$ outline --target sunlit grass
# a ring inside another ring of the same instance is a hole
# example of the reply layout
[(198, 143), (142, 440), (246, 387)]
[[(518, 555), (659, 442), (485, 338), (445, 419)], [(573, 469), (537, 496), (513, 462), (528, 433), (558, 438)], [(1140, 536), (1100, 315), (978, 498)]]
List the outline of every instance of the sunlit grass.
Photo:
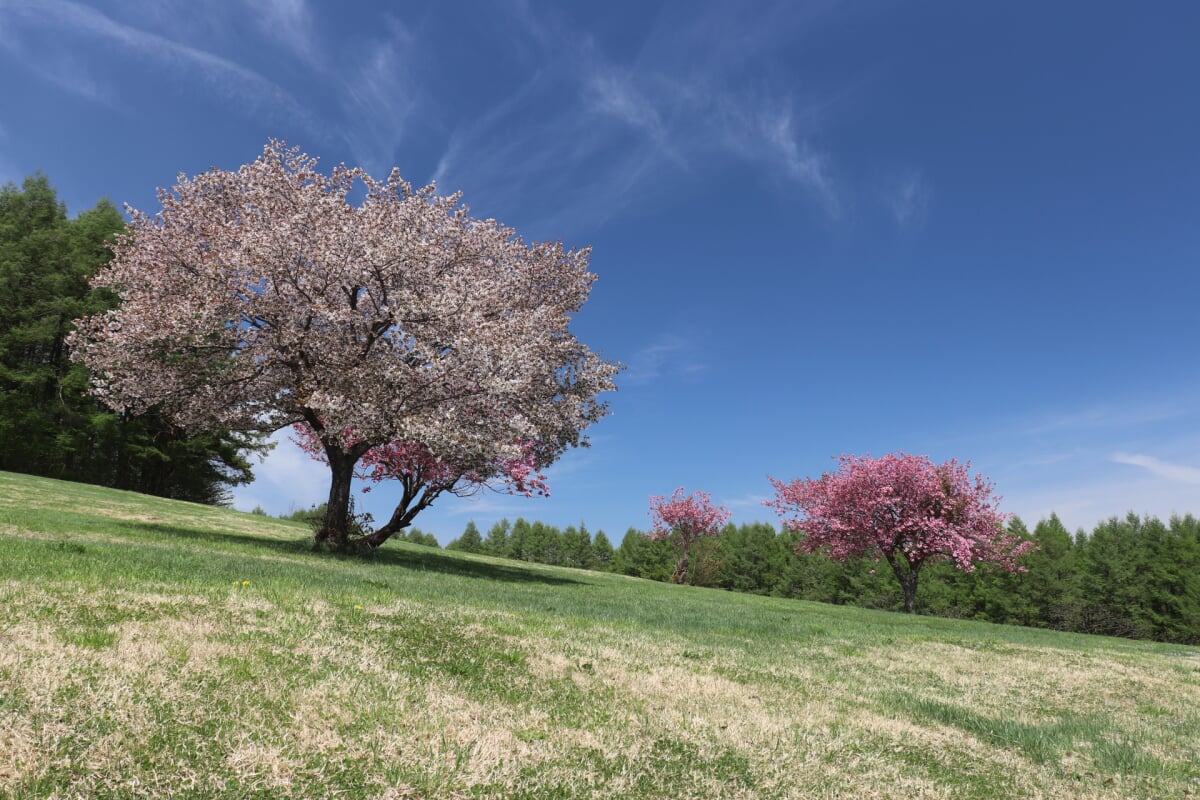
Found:
[(0, 473), (0, 794), (12, 797), (848, 797), (1200, 797), (1200, 653), (1191, 648), (910, 616), (689, 588), (390, 544), (372, 561), (313, 554), (305, 525), (117, 492)]

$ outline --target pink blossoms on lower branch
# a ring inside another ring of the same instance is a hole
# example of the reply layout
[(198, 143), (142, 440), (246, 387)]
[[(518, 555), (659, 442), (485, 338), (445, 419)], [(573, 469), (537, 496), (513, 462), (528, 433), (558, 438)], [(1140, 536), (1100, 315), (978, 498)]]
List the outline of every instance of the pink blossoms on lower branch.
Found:
[(675, 568), (671, 578), (672, 583), (682, 583), (686, 580), (691, 548), (696, 541), (705, 536), (716, 536), (730, 516), (730, 512), (722, 506), (713, 505), (710, 495), (704, 491), (687, 496), (683, 487), (678, 487), (668, 499), (662, 496), (650, 497), (650, 514), (653, 520), (653, 529), (650, 535), (653, 539), (673, 538), (677, 556)]
[(796, 549), (809, 552), (824, 551), (837, 560), (866, 556), (886, 559), (904, 590), (906, 611), (913, 612), (920, 569), (929, 561), (948, 560), (964, 571), (972, 571), (977, 563), (990, 563), (1008, 571), (1021, 571), (1018, 558), (1037, 546), (1004, 531), (1007, 515), (1000, 511), (990, 483), (980, 475), (969, 476), (969, 467), (952, 460), (936, 466), (928, 457), (897, 453), (875, 458), (849, 455), (839, 456), (840, 468), (817, 479), (797, 479), (789, 483), (771, 478), (777, 497), (767, 503), (781, 516), (783, 527), (803, 535)]
[[(472, 494), (478, 489), (499, 484), (515, 495), (549, 497), (550, 491), (544, 474), (540, 471), (539, 452), (535, 442), (517, 442), (512, 457), (498, 457), (486, 462), (457, 462), (439, 458), (420, 442), (393, 442), (371, 448), (359, 459), (354, 477), (377, 484), (386, 480), (399, 481), (406, 490), (416, 493), (421, 508), (428, 506), (436, 496), (444, 492), (462, 496)], [(328, 463), (321, 440), (316, 432), (304, 422), (293, 426), (293, 440), (315, 460)], [(340, 434), (343, 441), (353, 443), (359, 439), (349, 428)]]

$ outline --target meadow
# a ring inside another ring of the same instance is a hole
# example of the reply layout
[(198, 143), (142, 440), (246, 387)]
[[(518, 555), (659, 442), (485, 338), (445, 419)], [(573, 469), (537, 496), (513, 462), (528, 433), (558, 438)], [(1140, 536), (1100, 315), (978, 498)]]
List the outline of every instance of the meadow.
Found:
[(302, 524), (88, 486), (0, 472), (0, 796), (11, 798), (587, 798), (1200, 798), (1200, 649), (867, 610), (669, 585), (613, 575), (494, 559), (393, 542), (369, 560), (314, 553)]

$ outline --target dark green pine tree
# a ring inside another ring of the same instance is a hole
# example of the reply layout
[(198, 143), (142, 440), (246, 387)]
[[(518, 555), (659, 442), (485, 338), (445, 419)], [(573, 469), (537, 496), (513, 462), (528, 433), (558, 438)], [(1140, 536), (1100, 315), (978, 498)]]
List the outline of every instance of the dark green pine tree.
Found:
[(1099, 524), (1089, 536), (1078, 541), (1079, 555), (1080, 603), (1077, 620), (1069, 621), (1066, 627), (1084, 632), (1138, 638), (1152, 635), (1152, 627), (1147, 619), (1146, 598), (1142, 571), (1144, 564), (1142, 520), (1131, 512), (1123, 521), (1115, 517)]
[(671, 545), (668, 539), (654, 540), (642, 532), (630, 527), (627, 531), (614, 555), (611, 568), (613, 572), (664, 582), (669, 579), (674, 568), (674, 557)]
[(66, 342), (74, 319), (113, 307), (115, 299), (109, 292), (90, 289), (87, 278), (110, 257), (104, 242), (125, 226), (119, 211), (106, 200), (71, 220), (44, 175), (27, 178), (19, 189), (11, 183), (0, 189), (0, 443), (0, 469), (105, 485), (205, 503), (225, 502), (228, 487), (251, 480), (248, 452), (263, 450), (260, 439), (223, 433), (191, 437), (151, 414), (130, 419), (104, 408), (88, 395), (89, 378), (84, 367), (70, 360)]
[(532, 529), (528, 522), (519, 517), (513, 525), (508, 535), (508, 557), (518, 560), (532, 561), (533, 552), (530, 547), (530, 541)]
[(785, 568), (787, 553), (773, 526), (766, 523), (758, 523), (736, 526), (731, 523), (727, 525), (720, 538), (719, 559), (720, 563), (719, 586), (738, 592), (761, 594), (771, 594), (781, 581)]
[(399, 541), (405, 541), (410, 543), (427, 547), (440, 548), (440, 544), (434, 534), (423, 531), (415, 527), (410, 527), (396, 536)]
[(1156, 597), (1154, 603), (1161, 606), (1169, 621), (1162, 626), (1166, 639), (1200, 646), (1200, 523), (1193, 515), (1182, 517), (1174, 517), (1170, 520), (1168, 541), (1162, 554), (1162, 562), (1170, 565), (1170, 573), (1155, 588)]
[(562, 561), (563, 565), (582, 569), (593, 569), (596, 560), (591, 536), (585, 525), (581, 522), (580, 527), (568, 526), (561, 534)]
[(1061, 627), (1061, 621), (1079, 605), (1079, 589), (1076, 565), (1076, 553), (1072, 537), (1056, 514), (1052, 513), (1050, 517), (1039, 522), (1033, 530), (1032, 537), (1039, 549), (1021, 560), (1026, 572), (1017, 576), (1020, 580), (1019, 589), (1024, 598), (1027, 616), (1020, 624), (1036, 627)]
[(607, 571), (611, 569), (611, 565), (614, 554), (614, 549), (609, 539), (603, 530), (598, 530), (596, 533), (592, 543), (592, 547), (594, 558), (592, 569), (603, 571)]
[(511, 558), (510, 524), (507, 519), (502, 519), (492, 525), (483, 544), (482, 552), (487, 555), (504, 558)]
[(552, 565), (560, 565), (562, 560), (561, 535), (559, 529), (536, 520), (530, 527), (529, 533), (526, 537), (522, 558), (528, 561)]
[(458, 538), (448, 544), (446, 549), (472, 553), (479, 553), (483, 552), (484, 542), (480, 533), (473, 520), (468, 522), (463, 534)]

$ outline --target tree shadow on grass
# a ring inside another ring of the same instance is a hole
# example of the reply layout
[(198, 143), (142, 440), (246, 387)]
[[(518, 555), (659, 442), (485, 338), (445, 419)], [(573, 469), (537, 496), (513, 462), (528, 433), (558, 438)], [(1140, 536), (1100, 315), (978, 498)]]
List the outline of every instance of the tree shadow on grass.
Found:
[[(586, 585), (584, 581), (545, 573), (533, 566), (514, 561), (512, 565), (481, 561), (448, 553), (431, 547), (416, 546), (412, 549), (390, 548), (385, 545), (371, 556), (365, 558), (366, 561), (434, 572), (515, 582), (538, 583), (550, 585)], [(334, 556), (340, 558), (362, 558), (351, 556)]]
[(380, 577), (385, 577), (387, 567), (434, 572), (450, 575), (518, 583), (531, 583), (562, 586), (571, 585), (586, 585), (585, 581), (549, 574), (515, 561), (511, 565), (488, 562), (450, 554), (434, 548), (415, 545), (407, 547), (385, 545), (368, 556), (336, 554), (320, 554), (314, 551), (310, 537), (284, 538), (275, 539), (247, 534), (136, 521), (123, 521), (120, 526), (139, 532), (163, 537), (225, 545), (232, 544), (246, 545), (282, 554), (310, 556), (319, 561), (324, 559), (381, 566)]

